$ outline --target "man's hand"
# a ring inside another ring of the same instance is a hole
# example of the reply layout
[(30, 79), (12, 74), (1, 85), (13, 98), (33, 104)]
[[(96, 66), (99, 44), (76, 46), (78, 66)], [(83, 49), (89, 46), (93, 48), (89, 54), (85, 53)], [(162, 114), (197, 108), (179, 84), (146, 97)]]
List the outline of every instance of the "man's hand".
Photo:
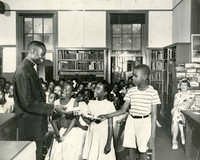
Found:
[(100, 115), (97, 117), (103, 120), (110, 118), (108, 114), (102, 114), (104, 115)]
[(107, 143), (104, 149), (104, 153), (107, 154), (111, 151), (111, 145)]

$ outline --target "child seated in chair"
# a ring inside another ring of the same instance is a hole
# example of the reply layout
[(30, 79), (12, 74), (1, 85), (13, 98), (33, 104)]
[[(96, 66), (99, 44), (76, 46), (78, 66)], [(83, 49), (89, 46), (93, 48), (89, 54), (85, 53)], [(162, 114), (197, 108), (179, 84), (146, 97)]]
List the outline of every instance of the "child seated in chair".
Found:
[(171, 109), (172, 119), (171, 131), (172, 133), (172, 150), (177, 150), (178, 148), (178, 142), (177, 138), (180, 130), (181, 139), (181, 142), (184, 146), (185, 142), (185, 140), (184, 131), (185, 120), (184, 116), (181, 111), (184, 110), (191, 109), (192, 105), (193, 106), (195, 98), (193, 93), (189, 90), (190, 86), (190, 84), (188, 80), (184, 79), (185, 80), (180, 81), (179, 86), (180, 86), (180, 90), (179, 92), (175, 94), (174, 101), (174, 106), (172, 110)]

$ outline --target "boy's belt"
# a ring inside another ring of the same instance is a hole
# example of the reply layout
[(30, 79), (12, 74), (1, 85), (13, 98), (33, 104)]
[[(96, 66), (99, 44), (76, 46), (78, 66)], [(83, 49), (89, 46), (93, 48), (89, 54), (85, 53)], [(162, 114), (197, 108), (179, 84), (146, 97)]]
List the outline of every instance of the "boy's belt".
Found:
[(145, 118), (149, 117), (150, 113), (149, 115), (139, 116), (134, 116), (130, 114), (132, 118), (136, 119)]

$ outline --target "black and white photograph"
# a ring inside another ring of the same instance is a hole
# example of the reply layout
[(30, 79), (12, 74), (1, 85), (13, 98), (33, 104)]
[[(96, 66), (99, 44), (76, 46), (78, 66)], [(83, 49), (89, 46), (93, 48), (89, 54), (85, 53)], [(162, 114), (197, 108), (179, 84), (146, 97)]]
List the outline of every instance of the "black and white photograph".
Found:
[(0, 160), (200, 160), (200, 0), (0, 0), (0, 149)]

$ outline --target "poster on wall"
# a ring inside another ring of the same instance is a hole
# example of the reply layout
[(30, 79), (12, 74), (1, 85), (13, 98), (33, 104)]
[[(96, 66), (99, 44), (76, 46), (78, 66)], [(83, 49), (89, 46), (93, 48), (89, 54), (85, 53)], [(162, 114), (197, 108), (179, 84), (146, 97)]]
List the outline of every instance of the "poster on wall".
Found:
[(200, 34), (192, 34), (191, 39), (191, 53), (192, 57), (191, 55), (191, 61), (194, 62), (200, 63)]

